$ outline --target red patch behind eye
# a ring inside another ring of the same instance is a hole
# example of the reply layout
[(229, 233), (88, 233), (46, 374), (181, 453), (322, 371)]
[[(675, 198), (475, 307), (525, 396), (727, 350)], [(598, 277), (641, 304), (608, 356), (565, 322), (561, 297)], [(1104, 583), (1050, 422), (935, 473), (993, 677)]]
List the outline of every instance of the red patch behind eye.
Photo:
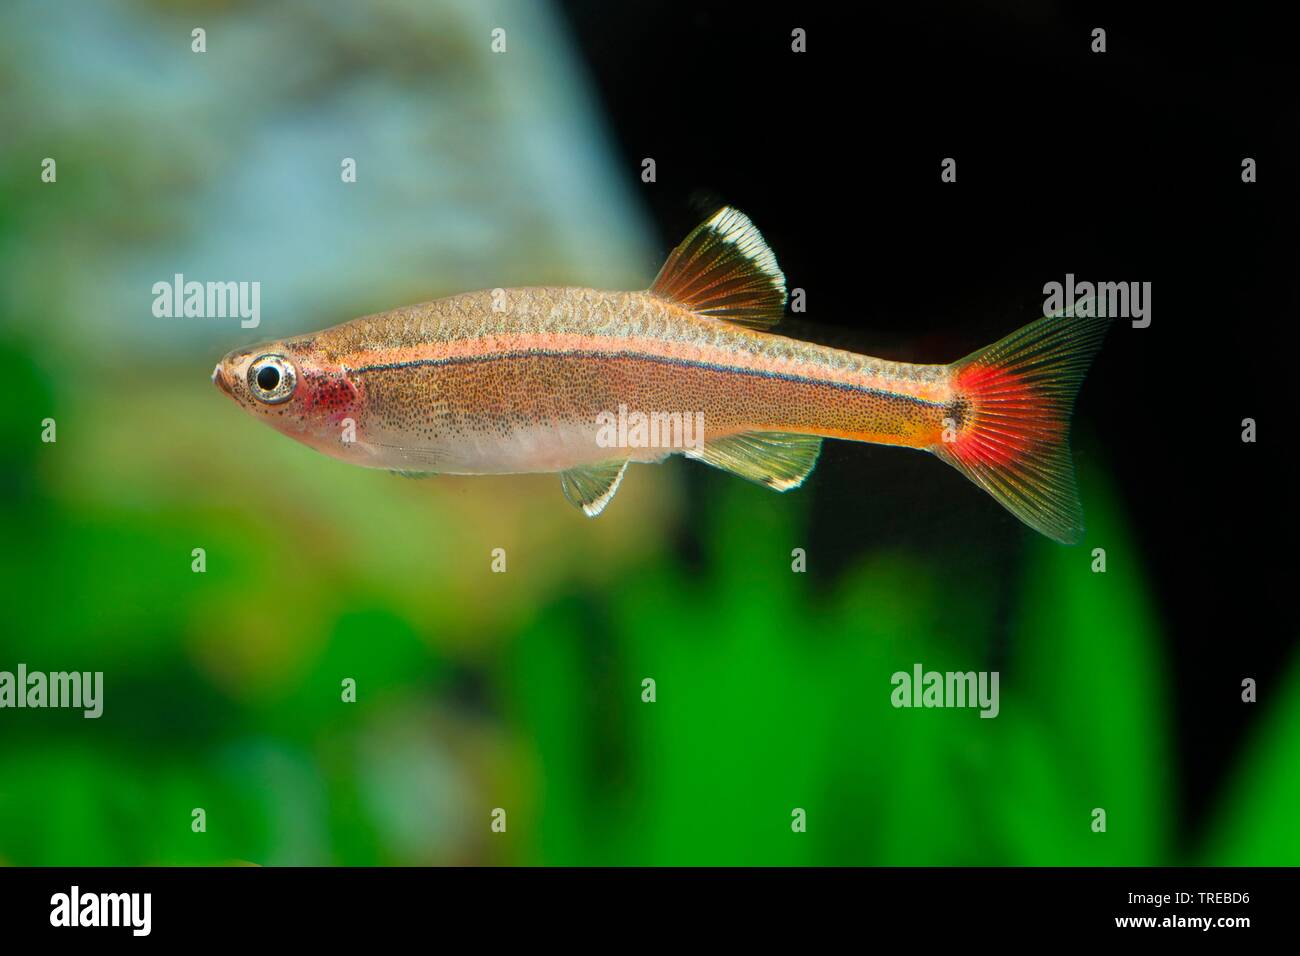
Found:
[(351, 381), (341, 373), (330, 373), (312, 372), (305, 375), (299, 386), (303, 391), (302, 399), (304, 411), (327, 415), (333, 424), (355, 410), (361, 397)]

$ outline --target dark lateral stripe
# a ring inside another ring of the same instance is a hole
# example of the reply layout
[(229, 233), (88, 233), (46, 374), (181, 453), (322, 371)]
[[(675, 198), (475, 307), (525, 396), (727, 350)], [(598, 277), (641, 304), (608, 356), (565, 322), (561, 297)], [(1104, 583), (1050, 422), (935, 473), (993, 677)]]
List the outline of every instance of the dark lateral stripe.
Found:
[(444, 366), (523, 358), (551, 358), (562, 359), (575, 358), (639, 360), (678, 367), (749, 376), (836, 389), (861, 394), (872, 395), (907, 401), (923, 407), (941, 407), (944, 403), (919, 398), (905, 393), (772, 371), (714, 364), (641, 352), (625, 351), (609, 352), (593, 351), (521, 350), (481, 355), (423, 359), (361, 366), (351, 371), (358, 373), (377, 371), (393, 371), (426, 366)]

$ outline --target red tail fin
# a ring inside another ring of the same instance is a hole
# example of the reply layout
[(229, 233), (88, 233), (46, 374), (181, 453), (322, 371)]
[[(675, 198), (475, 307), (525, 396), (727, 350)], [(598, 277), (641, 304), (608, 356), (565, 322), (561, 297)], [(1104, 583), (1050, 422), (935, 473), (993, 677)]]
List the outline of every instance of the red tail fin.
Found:
[(951, 366), (955, 388), (957, 417), (945, 431), (945, 440), (930, 449), (982, 487), (1025, 524), (1062, 543), (1075, 544), (1083, 537), (1083, 518), (1068, 441), (1070, 416), (1076, 393), (1107, 329), (1109, 318), (1061, 313), (1041, 319)]

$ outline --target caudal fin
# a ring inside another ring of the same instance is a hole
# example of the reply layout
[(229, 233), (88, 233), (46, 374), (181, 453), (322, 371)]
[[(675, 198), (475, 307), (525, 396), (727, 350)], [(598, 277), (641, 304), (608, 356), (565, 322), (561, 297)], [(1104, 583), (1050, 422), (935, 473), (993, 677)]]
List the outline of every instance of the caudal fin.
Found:
[(1037, 320), (992, 345), (952, 364), (956, 417), (944, 431), (945, 440), (930, 449), (985, 490), (1025, 524), (1062, 543), (1073, 544), (1082, 539), (1084, 523), (1069, 446), (1070, 416), (1076, 394), (1109, 325), (1108, 317), (1078, 314), (1083, 303), (1069, 311)]

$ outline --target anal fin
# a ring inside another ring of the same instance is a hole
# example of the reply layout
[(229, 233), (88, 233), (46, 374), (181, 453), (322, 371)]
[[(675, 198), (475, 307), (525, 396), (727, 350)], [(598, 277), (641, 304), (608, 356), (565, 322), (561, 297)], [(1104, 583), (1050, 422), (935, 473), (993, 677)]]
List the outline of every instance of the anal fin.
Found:
[(695, 456), (713, 466), (778, 491), (786, 491), (801, 485), (814, 468), (821, 450), (822, 439), (817, 436), (776, 432), (747, 432), (707, 441)]
[(561, 484), (564, 495), (571, 503), (580, 508), (589, 517), (594, 517), (600, 513), (614, 496), (622, 480), (628, 461), (624, 459), (603, 462), (572, 468), (561, 473)]

